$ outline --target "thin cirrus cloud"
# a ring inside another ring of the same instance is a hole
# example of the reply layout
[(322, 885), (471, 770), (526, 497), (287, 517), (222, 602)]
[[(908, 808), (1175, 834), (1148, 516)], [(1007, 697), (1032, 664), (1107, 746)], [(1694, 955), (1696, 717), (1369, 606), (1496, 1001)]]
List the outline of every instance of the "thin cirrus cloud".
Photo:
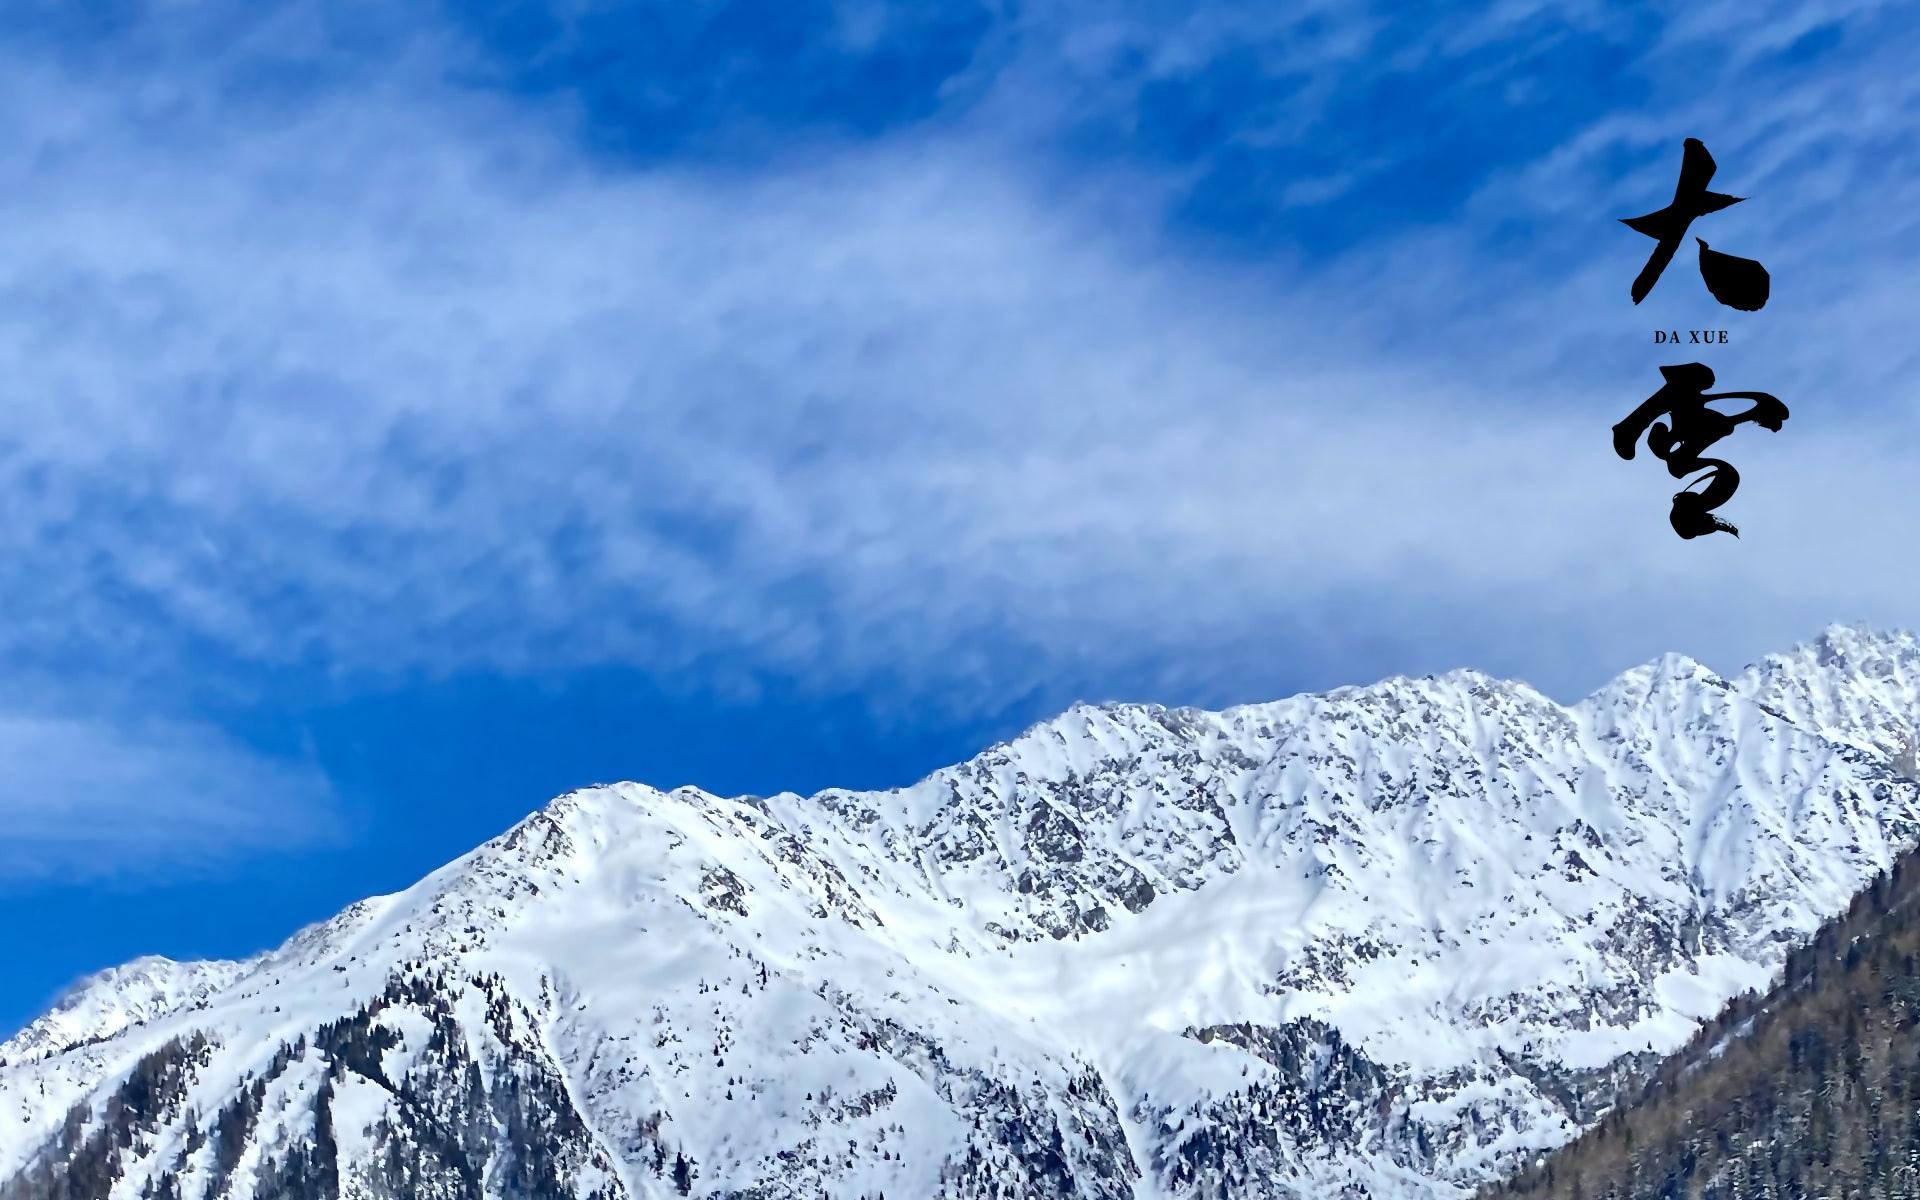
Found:
[[(203, 62), (173, 42), (128, 61), (10, 54), (0, 90), (25, 120), (0, 133), (0, 359), (19, 404), (0, 438), (3, 661), (88, 672), (132, 656), (161, 678), (206, 646), (243, 663), (311, 663), (361, 678), (629, 666), (723, 685), (711, 663), (967, 710), (1012, 693), (1114, 691), (1202, 702), (1252, 697), (1279, 675), (1325, 684), (1470, 662), (1570, 692), (1657, 651), (1678, 647), (1729, 667), (1840, 617), (1901, 622), (1919, 579), (1896, 545), (1914, 518), (1911, 390), (1870, 339), (1913, 296), (1910, 164), (1869, 154), (1910, 111), (1917, 90), (1873, 37), (1820, 51), (1736, 41), (1698, 89), (1633, 117), (1601, 94), (1541, 101), (1488, 84), (1547, 19), (1533, 6), (1501, 6), (1433, 46), (1332, 5), (1282, 29), (1218, 18), (1177, 21), (1157, 57), (1134, 53), (1155, 25), (1042, 5), (1021, 18), (1025, 40), (968, 24), (972, 57), (937, 62), (944, 84), (905, 97), (911, 120), (840, 114), (827, 96), (784, 151), (728, 156), (584, 135), (608, 100), (485, 67), (500, 48), (469, 30), (412, 31), (391, 67), (327, 57), (295, 96), (244, 89), (305, 27), (265, 22)], [(1640, 250), (1611, 218), (1657, 205), (1681, 137), (1698, 131), (1756, 201), (1726, 214), (1724, 249), (1768, 260), (1779, 296), (1724, 360), (1723, 385), (1778, 389), (1796, 408), (1785, 433), (1741, 439), (1743, 539), (1681, 545), (1664, 527), (1665, 475), (1611, 458), (1605, 429), (1653, 386), (1649, 325), (1719, 319), (1677, 263), (1643, 314), (1624, 298)], [(1476, 151), (1428, 212), (1400, 190), (1423, 135), (1389, 107), (1424, 95), (1526, 115), (1523, 137)], [(1520, 56), (1524, 79), (1571, 67), (1646, 77), (1707, 36), (1696, 26), (1592, 12), (1569, 27), (1588, 49)], [(1294, 77), (1288, 108), (1208, 109), (1208, 90)], [(1141, 114), (1177, 102), (1196, 120), (1128, 149)], [(727, 106), (706, 97), (647, 111), (723, 123)], [(1849, 422), (1841, 398), (1871, 389), (1876, 425)], [(1360, 122), (1365, 152), (1331, 159), (1345, 122)], [(187, 738), (219, 770), (238, 769), (232, 748)], [(1775, 72), (1767, 89), (1726, 89), (1742, 69)], [(1326, 213), (1351, 202), (1375, 225), (1348, 229)], [(1259, 163), (1265, 191), (1231, 180), (1235, 162)], [(1843, 219), (1791, 196), (1856, 206)]]
[(270, 761), (204, 726), (166, 720), (85, 718), (0, 712), (0, 762), (7, 765), (0, 803), (0, 888), (46, 882), (95, 881), (118, 874), (131, 862), (176, 873), (216, 869), (239, 855), (326, 843), (341, 836), (334, 796), (322, 775), (303, 764)]

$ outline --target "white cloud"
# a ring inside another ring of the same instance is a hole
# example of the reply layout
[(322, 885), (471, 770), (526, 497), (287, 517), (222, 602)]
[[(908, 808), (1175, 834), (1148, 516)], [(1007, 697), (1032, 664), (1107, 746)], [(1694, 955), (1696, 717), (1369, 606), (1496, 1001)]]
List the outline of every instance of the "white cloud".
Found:
[[(15, 61), (4, 106), (36, 117), (0, 137), (0, 366), (22, 403), (0, 439), (1, 550), (12, 562), (0, 659), (48, 644), (163, 659), (187, 636), (257, 662), (320, 661), (354, 674), (554, 669), (614, 662), (671, 671), (717, 656), (838, 686), (885, 680), (962, 707), (1028, 687), (1080, 689), (1122, 675), (1181, 699), (1246, 697), (1281, 675), (1334, 684), (1368, 672), (1477, 663), (1565, 690), (1665, 648), (1730, 665), (1842, 617), (1905, 621), (1916, 579), (1900, 543), (1913, 520), (1913, 442), (1840, 420), (1785, 350), (1760, 347), (1721, 372), (1726, 387), (1774, 386), (1796, 409), (1784, 434), (1740, 437), (1742, 542), (1678, 543), (1664, 527), (1665, 477), (1653, 463), (1613, 460), (1606, 427), (1651, 388), (1644, 316), (1624, 304), (1634, 246), (1545, 282), (1538, 263), (1488, 258), (1479, 226), (1397, 236), (1318, 268), (1238, 267), (1187, 253), (1155, 220), (1168, 180), (1120, 167), (1067, 188), (1054, 168), (981, 132), (912, 133), (747, 174), (719, 167), (628, 167), (587, 158), (538, 113), (443, 90), (414, 68), (283, 111), (209, 113), (193, 79), (136, 80), (114, 93)], [(1627, 131), (1603, 123), (1568, 150), (1487, 186), (1471, 211), (1589, 179)], [(1861, 280), (1879, 313), (1910, 308), (1902, 259)], [(155, 137), (154, 110), (186, 113), (173, 137)], [(1719, 112), (1762, 106), (1750, 92), (1718, 99)], [(1841, 244), (1831, 229), (1787, 266)]]
[(282, 851), (329, 840), (336, 835), (332, 795), (322, 775), (310, 766), (265, 758), (206, 727), (173, 721), (83, 718), (0, 711), (0, 886), (23, 881), (92, 879), (136, 868), (144, 873), (190, 872), (214, 867), (239, 854)]

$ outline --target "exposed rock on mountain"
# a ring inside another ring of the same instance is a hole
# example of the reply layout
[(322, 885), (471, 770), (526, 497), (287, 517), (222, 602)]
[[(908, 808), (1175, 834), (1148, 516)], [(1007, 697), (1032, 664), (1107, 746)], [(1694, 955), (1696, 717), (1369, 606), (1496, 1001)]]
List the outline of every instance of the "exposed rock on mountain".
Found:
[(0, 1049), (0, 1175), (6, 1200), (75, 1196), (278, 1197), (1081, 1197), (1458, 1196), (1569, 1139), (1736, 994), (1768, 984), (1789, 954), (1920, 836), (1909, 742), (1920, 708), (1920, 655), (1911, 636), (1839, 628), (1730, 682), (1679, 656), (1638, 667), (1574, 706), (1474, 672), (1386, 682), (1220, 712), (1084, 705), (904, 790), (733, 799), (624, 784), (571, 793), (402, 894), (367, 901), (248, 963), (158, 968), (159, 984), (103, 975)]
[(1489, 1198), (1556, 1197), (1626, 1200), (1707, 1197), (1717, 1200), (1769, 1200), (1792, 1197), (1908, 1197), (1920, 1195), (1920, 902), (1920, 856), (1910, 852), (1788, 960), (1781, 980), (1769, 993), (1740, 996), (1596, 1126), (1571, 1143), (1488, 1190)]

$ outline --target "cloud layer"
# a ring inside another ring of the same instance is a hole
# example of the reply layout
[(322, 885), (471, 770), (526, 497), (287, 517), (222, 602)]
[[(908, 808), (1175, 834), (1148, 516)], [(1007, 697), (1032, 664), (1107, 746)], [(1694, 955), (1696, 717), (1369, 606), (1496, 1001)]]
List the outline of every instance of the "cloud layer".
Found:
[(91, 881), (118, 874), (131, 861), (177, 873), (214, 869), (241, 855), (325, 842), (338, 836), (333, 799), (325, 780), (309, 768), (270, 762), (204, 726), (161, 720), (110, 722), (69, 717), (0, 715), (0, 761), (7, 765), (0, 796), (0, 887), (47, 881)]
[[(1440, 37), (1346, 6), (1314, 7), (1278, 22), (1249, 8), (1193, 16), (1038, 6), (1003, 20), (900, 26), (879, 9), (836, 7), (812, 53), (883, 81), (886, 54), (927, 84), (792, 98), (803, 79), (742, 58), (740, 96), (609, 54), (598, 76), (564, 69), (626, 35), (562, 11), (525, 62), (501, 27), (352, 26), (299, 5), (244, 19), (217, 5), (151, 13), (80, 44), (70, 29), (39, 30), (0, 53), (0, 105), (28, 118), (0, 133), (0, 351), (11, 415), (0, 435), (2, 665), (79, 677), (132, 674), (147, 689), (209, 660), (377, 679), (625, 665), (722, 688), (770, 674), (870, 692), (876, 704), (970, 710), (1011, 694), (1129, 694), (1202, 703), (1472, 661), (1567, 693), (1664, 648), (1731, 665), (1843, 617), (1911, 624), (1914, 426), (1911, 390), (1915, 172), (1907, 137), (1920, 88), (1898, 60), (1898, 13), (1784, 9), (1759, 22), (1708, 5), (1677, 14), (1504, 4)], [(1777, 390), (1795, 409), (1784, 433), (1740, 436), (1742, 538), (1682, 545), (1665, 530), (1665, 475), (1611, 458), (1605, 431), (1656, 382), (1650, 328), (1733, 324), (1722, 386)], [(1658, 206), (1686, 134), (1706, 137), (1745, 205), (1716, 219), (1716, 246), (1769, 261), (1779, 297), (1760, 317), (1729, 321), (1678, 262), (1642, 312), (1624, 294), (1643, 249), (1611, 219)], [(236, 778), (185, 820), (217, 824), (271, 776), (208, 738), (134, 734), (124, 772)], [(89, 733), (11, 714), (8, 757)], [(120, 793), (81, 771), (36, 785), (48, 797)], [(50, 831), (78, 800), (23, 810)], [(962, 29), (966, 56), (921, 52)]]

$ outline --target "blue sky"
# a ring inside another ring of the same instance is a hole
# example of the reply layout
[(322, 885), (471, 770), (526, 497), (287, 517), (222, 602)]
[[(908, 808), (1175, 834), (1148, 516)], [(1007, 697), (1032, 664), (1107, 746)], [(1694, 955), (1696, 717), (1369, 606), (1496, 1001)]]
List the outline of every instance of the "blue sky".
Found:
[[(1527, 679), (1568, 700), (1654, 653), (1680, 649), (1726, 670), (1840, 620), (1916, 624), (1914, 359), (1920, 180), (1913, 9), (1876, 3), (1406, 6), (836, 2), (398, 6), (202, 1), (27, 6), (0, 30), (0, 512), (0, 1026), (17, 1026), (76, 975), (138, 954), (243, 955), (361, 896), (402, 887), (572, 785), (621, 777), (734, 792), (900, 784), (1083, 697), (1216, 705), (1465, 664)], [(1725, 388), (1776, 391), (1794, 410), (1784, 432), (1738, 437), (1740, 540), (1672, 538), (1658, 466), (1612, 458), (1607, 428), (1657, 385), (1652, 328), (1728, 327), (1709, 360)], [(1772, 269), (1775, 299), (1754, 316), (1718, 308), (1683, 255), (1640, 309), (1626, 295), (1648, 244), (1614, 222), (1668, 200), (1684, 136), (1704, 138), (1740, 204), (1695, 231)]]

